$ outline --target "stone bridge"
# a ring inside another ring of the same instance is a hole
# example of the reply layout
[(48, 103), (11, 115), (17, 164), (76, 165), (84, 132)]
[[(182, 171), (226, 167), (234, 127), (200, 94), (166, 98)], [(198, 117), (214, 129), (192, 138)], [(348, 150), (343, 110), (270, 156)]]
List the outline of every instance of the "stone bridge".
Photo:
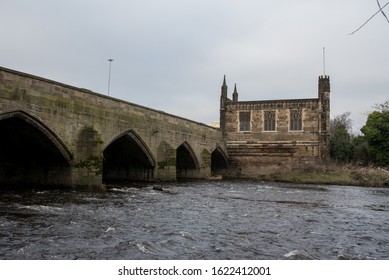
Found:
[(190, 179), (206, 179), (222, 173), (227, 167), (227, 160), (225, 146), (220, 130), (200, 123), (89, 91), (31, 75), (0, 67), (0, 186), (28, 185), (65, 186), (101, 186), (107, 184), (138, 180), (144, 181)]

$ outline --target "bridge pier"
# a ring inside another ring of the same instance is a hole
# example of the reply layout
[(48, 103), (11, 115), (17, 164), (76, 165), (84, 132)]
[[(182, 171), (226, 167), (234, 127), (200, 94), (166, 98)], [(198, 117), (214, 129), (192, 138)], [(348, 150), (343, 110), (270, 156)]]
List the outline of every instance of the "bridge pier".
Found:
[(162, 181), (172, 181), (176, 180), (176, 167), (174, 166), (161, 166), (163, 167), (158, 167), (157, 172), (157, 178)]
[(96, 172), (87, 168), (83, 167), (73, 167), (71, 171), (71, 183), (70, 187), (81, 188), (90, 188), (99, 190), (104, 188), (102, 182), (102, 175), (100, 174), (96, 174)]

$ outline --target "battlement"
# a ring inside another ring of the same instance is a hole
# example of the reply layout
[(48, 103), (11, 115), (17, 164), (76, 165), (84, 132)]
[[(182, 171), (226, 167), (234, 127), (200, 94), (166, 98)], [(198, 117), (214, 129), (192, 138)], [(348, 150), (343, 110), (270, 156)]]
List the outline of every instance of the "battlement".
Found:
[(318, 87), (319, 93), (328, 92), (330, 92), (330, 77), (325, 75), (323, 76), (319, 76), (318, 85)]

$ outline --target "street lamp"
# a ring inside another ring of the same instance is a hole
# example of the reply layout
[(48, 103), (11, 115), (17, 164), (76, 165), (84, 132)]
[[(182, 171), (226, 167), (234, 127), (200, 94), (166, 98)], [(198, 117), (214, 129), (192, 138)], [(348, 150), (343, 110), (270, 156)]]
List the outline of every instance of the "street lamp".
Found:
[(110, 88), (111, 72), (111, 65), (114, 60), (112, 59), (108, 59), (109, 63), (109, 70), (108, 85), (108, 97), (110, 93)]

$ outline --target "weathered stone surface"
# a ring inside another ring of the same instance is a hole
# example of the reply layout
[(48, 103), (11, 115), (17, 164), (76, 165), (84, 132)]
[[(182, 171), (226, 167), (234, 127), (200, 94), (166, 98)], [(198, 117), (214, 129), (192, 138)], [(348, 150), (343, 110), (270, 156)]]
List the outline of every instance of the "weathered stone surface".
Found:
[(319, 98), (260, 101), (238, 101), (238, 93), (235, 87), (232, 100), (227, 97), (227, 86), (224, 78), (220, 103), (220, 130), (166, 113), (82, 89), (0, 67), (0, 155), (0, 183), (25, 183), (55, 185), (86, 185), (99, 186), (104, 182), (134, 180), (174, 180), (178, 178), (208, 178), (212, 175), (223, 175), (233, 177), (255, 177), (262, 174), (308, 169), (327, 160), (329, 140), (330, 86), (329, 77), (319, 77)]
[[(235, 168), (230, 170), (230, 176), (255, 177), (259, 175), (280, 172), (285, 172), (295, 170), (303, 170), (327, 160), (329, 156), (328, 150), (329, 138), (330, 109), (329, 104), (329, 77), (319, 77), (319, 89), (318, 98), (282, 100), (256, 101), (238, 101), (238, 94), (235, 85), (233, 100), (228, 99), (226, 82), (224, 77), (221, 96), (220, 124), (227, 147), (228, 155)], [(266, 116), (267, 112), (273, 112), (267, 116), (275, 116), (274, 127), (274, 131), (266, 131)], [(240, 116), (248, 117), (247, 113), (243, 116), (240, 112), (249, 112), (250, 123), (241, 126)], [(293, 130), (300, 125), (291, 125), (292, 116), (301, 116), (301, 120), (295, 119), (295, 123), (301, 122), (301, 129)]]
[[(42, 130), (48, 139), (54, 139), (56, 148), (61, 151), (62, 156), (70, 167), (70, 175), (57, 184), (72, 185), (101, 185), (104, 177), (121, 179), (142, 178), (149, 180), (176, 180), (177, 149), (183, 145), (184, 149), (189, 150), (195, 169), (185, 170), (186, 176), (192, 178), (207, 178), (211, 176), (210, 153), (226, 150), (221, 131), (200, 123), (96, 93), (5, 68), (0, 68), (0, 128), (3, 120), (11, 118), (21, 118), (38, 131)], [(104, 154), (110, 146), (115, 153), (120, 148), (128, 149), (128, 160), (123, 157), (120, 162), (115, 162), (111, 154)], [(10, 155), (4, 160), (1, 154), (7, 147), (1, 147), (0, 152), (0, 179), (8, 176), (5, 171)], [(13, 132), (8, 129), (5, 133), (9, 136), (1, 144), (13, 142)], [(117, 169), (109, 174), (104, 173), (104, 164)], [(136, 164), (140, 168), (133, 168)]]

